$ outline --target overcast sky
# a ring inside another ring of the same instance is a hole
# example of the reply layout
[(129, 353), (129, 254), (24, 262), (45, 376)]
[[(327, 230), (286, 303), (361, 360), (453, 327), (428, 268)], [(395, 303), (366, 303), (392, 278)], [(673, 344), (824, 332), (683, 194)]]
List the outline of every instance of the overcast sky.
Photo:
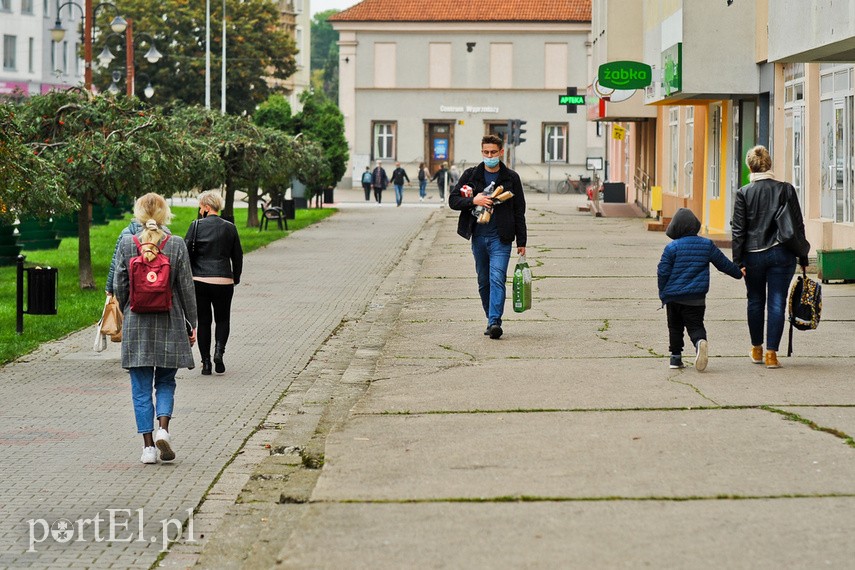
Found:
[(361, 0), (310, 0), (310, 5), (311, 15), (331, 9), (344, 10), (358, 3)]

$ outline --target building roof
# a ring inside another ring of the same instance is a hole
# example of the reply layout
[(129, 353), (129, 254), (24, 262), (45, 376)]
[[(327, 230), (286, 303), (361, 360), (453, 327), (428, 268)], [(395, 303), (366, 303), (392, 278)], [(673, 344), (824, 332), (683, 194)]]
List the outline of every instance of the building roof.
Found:
[(429, 0), (425, 2), (418, 2), (414, 0), (363, 0), (357, 4), (329, 18), (330, 22), (591, 22), (591, 0), (506, 0), (502, 2), (484, 2), (472, 0)]

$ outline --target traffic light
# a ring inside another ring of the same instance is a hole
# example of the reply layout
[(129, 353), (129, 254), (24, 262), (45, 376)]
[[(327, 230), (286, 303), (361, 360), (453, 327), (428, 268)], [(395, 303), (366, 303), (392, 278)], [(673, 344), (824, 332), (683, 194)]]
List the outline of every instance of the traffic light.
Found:
[(528, 122), (523, 120), (517, 119), (512, 120), (512, 134), (511, 138), (513, 146), (517, 146), (526, 141), (526, 139), (521, 136), (527, 131), (521, 127)]

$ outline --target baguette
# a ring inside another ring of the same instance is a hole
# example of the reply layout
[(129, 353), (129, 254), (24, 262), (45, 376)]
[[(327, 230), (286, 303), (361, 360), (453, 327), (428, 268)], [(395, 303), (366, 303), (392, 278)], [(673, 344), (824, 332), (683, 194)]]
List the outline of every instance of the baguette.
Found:
[(510, 191), (506, 191), (493, 198), (495, 199), (493, 200), (500, 203), (509, 199), (515, 195)]
[(496, 198), (496, 197), (504, 192), (504, 189), (502, 185), (499, 185), (493, 192), (491, 196), (491, 198)]

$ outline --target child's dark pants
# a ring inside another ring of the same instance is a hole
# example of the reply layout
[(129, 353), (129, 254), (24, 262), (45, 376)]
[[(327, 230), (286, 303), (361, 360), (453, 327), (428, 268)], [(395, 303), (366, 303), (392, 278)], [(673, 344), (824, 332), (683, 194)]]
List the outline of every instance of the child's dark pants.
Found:
[(675, 302), (666, 303), (667, 321), (669, 332), (669, 343), (670, 355), (681, 355), (684, 347), (684, 328), (688, 333), (692, 343), (695, 347), (698, 341), (708, 338), (704, 324), (705, 305), (687, 305)]

